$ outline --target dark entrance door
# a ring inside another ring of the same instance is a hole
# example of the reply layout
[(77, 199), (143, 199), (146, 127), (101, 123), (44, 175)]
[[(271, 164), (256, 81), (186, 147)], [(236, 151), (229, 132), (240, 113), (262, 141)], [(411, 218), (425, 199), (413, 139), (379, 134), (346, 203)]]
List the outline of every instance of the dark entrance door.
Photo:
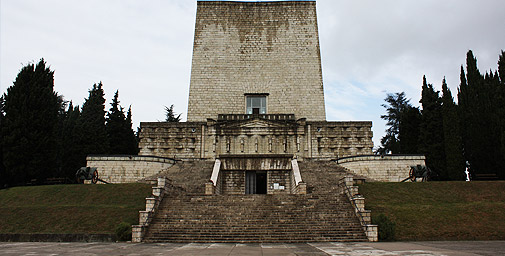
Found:
[(267, 194), (267, 174), (264, 170), (263, 172), (256, 172), (256, 184), (257, 182), (256, 190), (256, 194)]
[(267, 192), (267, 175), (266, 171), (246, 171), (246, 177), (245, 189), (246, 194), (266, 194)]

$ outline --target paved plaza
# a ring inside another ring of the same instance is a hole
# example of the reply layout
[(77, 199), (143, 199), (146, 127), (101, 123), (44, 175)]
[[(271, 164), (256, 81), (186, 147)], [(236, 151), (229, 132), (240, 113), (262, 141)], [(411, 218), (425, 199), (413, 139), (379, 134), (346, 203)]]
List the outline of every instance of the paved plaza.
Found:
[(416, 255), (421, 256), (438, 255), (505, 255), (505, 241), (468, 241), (444, 242), (404, 242), (382, 243), (313, 243), (291, 244), (239, 244), (235, 243), (223, 244), (206, 244), (200, 243), (178, 244), (162, 244), (104, 243), (35, 243), (31, 242), (5, 243), (0, 243), (0, 255), (207, 255), (211, 256), (216, 255), (265, 255), (280, 256), (297, 255), (301, 256), (336, 255)]

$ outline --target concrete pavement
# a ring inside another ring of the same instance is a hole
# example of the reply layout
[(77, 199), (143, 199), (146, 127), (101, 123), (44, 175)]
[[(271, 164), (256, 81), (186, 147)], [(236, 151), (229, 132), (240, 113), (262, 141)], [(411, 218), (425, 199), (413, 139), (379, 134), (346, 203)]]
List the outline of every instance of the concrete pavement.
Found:
[(117, 243), (30, 243), (26, 242), (12, 243), (0, 243), (0, 255), (211, 255), (256, 255), (289, 256), (293, 255), (306, 256), (333, 255), (415, 255), (424, 256), (433, 255), (437, 256), (444, 255), (460, 255), (464, 256), (477, 255), (505, 255), (505, 241), (439, 241), (435, 242), (403, 242), (381, 243), (313, 243), (291, 244), (238, 244), (234, 243), (224, 244), (203, 244), (198, 243), (180, 244), (149, 244)]

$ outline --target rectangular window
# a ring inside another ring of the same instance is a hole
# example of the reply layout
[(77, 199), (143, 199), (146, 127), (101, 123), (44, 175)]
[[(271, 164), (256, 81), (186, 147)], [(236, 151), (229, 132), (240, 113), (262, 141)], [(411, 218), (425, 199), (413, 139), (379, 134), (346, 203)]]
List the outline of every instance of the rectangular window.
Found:
[(266, 96), (246, 96), (246, 114), (266, 114)]

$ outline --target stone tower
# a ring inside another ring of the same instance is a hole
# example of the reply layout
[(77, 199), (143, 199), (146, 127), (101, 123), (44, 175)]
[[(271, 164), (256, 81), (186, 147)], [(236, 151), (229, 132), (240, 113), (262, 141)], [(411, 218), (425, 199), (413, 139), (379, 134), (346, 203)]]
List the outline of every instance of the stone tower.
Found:
[(141, 155), (167, 157), (184, 160), (206, 160), (223, 159), (233, 154), (248, 158), (262, 156), (282, 155), (301, 159), (335, 159), (342, 157), (371, 154), (373, 145), (372, 140), (371, 122), (330, 122), (326, 120), (315, 1), (255, 1), (247, 2), (225, 1), (199, 1), (197, 5), (197, 11), (187, 121), (183, 123), (141, 123), (139, 148)]
[(198, 1), (193, 53), (187, 122), (205, 121), (209, 118), (215, 119), (220, 114), (252, 114), (256, 110), (260, 114), (294, 114), (297, 119), (304, 118), (308, 121), (326, 121), (319, 44), (315, 1), (251, 2), (213, 1)]

